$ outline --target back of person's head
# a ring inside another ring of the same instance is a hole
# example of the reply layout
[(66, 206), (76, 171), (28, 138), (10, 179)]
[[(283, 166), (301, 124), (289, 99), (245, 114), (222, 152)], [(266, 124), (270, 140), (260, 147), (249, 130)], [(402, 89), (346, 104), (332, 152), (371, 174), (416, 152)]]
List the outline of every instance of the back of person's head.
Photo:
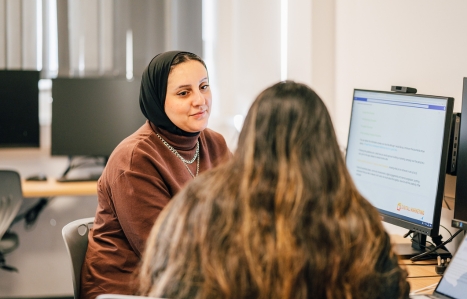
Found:
[[(263, 91), (252, 105), (246, 118), (239, 139), (235, 163), (243, 169), (242, 180), (248, 182), (257, 180), (266, 183), (268, 187), (277, 198), (293, 198), (301, 195), (305, 190), (326, 193), (330, 189), (336, 189), (341, 182), (345, 166), (336, 139), (331, 120), (325, 105), (315, 92), (305, 85), (292, 82), (281, 82)], [(293, 192), (294, 196), (284, 196), (285, 192)], [(294, 184), (286, 188), (281, 188), (290, 183)]]
[(347, 171), (337, 143), (330, 116), (324, 104), (317, 94), (306, 85), (292, 82), (281, 82), (268, 88), (260, 94), (252, 105), (246, 118), (233, 159), (226, 164), (205, 173), (186, 186), (171, 202), (159, 217), (148, 241), (141, 271), (141, 293), (158, 297), (181, 298), (376, 298), (383, 297), (384, 282), (391, 281), (403, 287), (404, 273), (400, 268), (387, 273), (383, 270), (387, 261), (381, 261), (381, 254), (389, 244), (377, 212), (356, 190)]

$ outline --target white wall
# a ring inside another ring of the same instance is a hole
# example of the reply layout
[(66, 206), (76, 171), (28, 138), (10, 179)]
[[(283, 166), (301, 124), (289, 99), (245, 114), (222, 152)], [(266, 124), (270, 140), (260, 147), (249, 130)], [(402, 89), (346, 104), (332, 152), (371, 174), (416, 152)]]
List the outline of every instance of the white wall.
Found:
[[(467, 1), (455, 0), (447, 2), (414, 0), (410, 1), (399, 0), (387, 1), (359, 0), (336, 0), (335, 23), (335, 79), (334, 122), (339, 141), (342, 146), (346, 146), (353, 88), (389, 90), (392, 85), (416, 87), (419, 93), (455, 97), (454, 111), (460, 111), (463, 77), (467, 75), (467, 38), (466, 40), (467, 20), (465, 13), (467, 9)], [(442, 217), (443, 225), (454, 231), (450, 226), (453, 212), (443, 208)], [(455, 183), (453, 177), (448, 176), (446, 193), (453, 196)], [(401, 232), (395, 227), (388, 225), (389, 232)], [(447, 233), (441, 228), (440, 232), (446, 237)]]
[(213, 1), (213, 24), (206, 24), (216, 28), (212, 37), (212, 57), (206, 57), (213, 62), (208, 66), (213, 94), (213, 111), (209, 126), (223, 134), (231, 148), (235, 147), (237, 134), (233, 126), (233, 117), (238, 114), (245, 116), (250, 105), (262, 89), (280, 80), (280, 1), (261, 0), (255, 1), (244, 0), (234, 1), (219, 1)]
[[(336, 30), (335, 13), (336, 8), (335, 1), (323, 0), (312, 0), (312, 14), (310, 18), (312, 23), (311, 28), (311, 41), (312, 45), (311, 58), (311, 69), (312, 75), (311, 86), (323, 100), (327, 107), (332, 118), (334, 118), (335, 106), (335, 46), (336, 38), (335, 34)], [(295, 47), (301, 47), (298, 43)], [(298, 33), (302, 31), (297, 28)]]
[[(210, 121), (209, 127), (218, 131), (224, 135), (230, 148), (235, 149), (238, 134), (233, 125), (233, 116), (238, 115), (245, 117), (251, 104), (262, 90), (281, 80), (281, 0), (205, 0), (204, 3), (208, 3), (212, 18), (204, 16), (203, 19), (211, 19), (203, 25), (208, 27), (204, 35), (206, 60), (210, 76), (210, 81), (213, 93), (213, 111)], [(312, 84), (312, 64), (311, 19), (312, 9), (310, 0), (293, 0), (288, 2), (287, 62), (287, 78), (308, 84)]]
[(449, 2), (416, 0), (408, 1), (401, 0), (385, 1), (359, 0), (336, 0), (336, 72), (335, 123), (340, 142), (346, 144), (353, 88), (390, 90), (391, 85), (399, 85), (415, 87), (419, 93), (455, 97), (455, 111), (460, 111), (463, 76), (467, 76), (467, 41), (466, 37), (467, 19), (464, 14), (467, 10), (467, 1), (455, 0)]

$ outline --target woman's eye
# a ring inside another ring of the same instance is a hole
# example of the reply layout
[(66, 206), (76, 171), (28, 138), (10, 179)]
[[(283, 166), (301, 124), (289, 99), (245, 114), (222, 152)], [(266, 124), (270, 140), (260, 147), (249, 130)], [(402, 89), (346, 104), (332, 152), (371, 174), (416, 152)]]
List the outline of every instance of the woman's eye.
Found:
[(189, 93), (186, 91), (181, 91), (183, 92), (179, 92), (178, 95), (181, 96), (185, 96)]
[(202, 86), (201, 85), (201, 89), (205, 90), (206, 89), (210, 86), (207, 84)]

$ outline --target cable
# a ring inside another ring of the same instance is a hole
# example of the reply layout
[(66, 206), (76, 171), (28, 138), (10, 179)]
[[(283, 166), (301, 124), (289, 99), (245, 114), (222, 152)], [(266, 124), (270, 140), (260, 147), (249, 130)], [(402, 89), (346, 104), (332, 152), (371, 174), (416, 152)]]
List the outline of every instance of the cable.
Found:
[[(425, 246), (427, 245), (422, 244), (416, 240), (415, 241), (412, 237), (411, 240), (411, 241), (416, 244), (421, 248), (427, 249), (431, 247), (429, 246)], [(431, 244), (429, 245), (434, 246), (436, 245), (431, 242), (427, 240), (424, 242)]]
[(413, 230), (409, 230), (406, 234), (403, 235), (403, 238), (406, 238), (407, 237), (414, 232)]
[(17, 268), (7, 265), (3, 254), (0, 251), (0, 269), (1, 269), (9, 271), (18, 272)]
[(439, 283), (435, 283), (433, 284), (428, 286), (415, 290), (408, 295), (416, 295), (416, 294), (421, 292), (424, 291), (434, 289), (438, 284)]
[(444, 226), (440, 224), (440, 226), (444, 228), (450, 235), (450, 237), (452, 237), (452, 233)]
[(459, 229), (458, 231), (447, 240), (428, 251), (418, 255), (411, 258), (410, 259), (411, 261), (415, 261), (419, 260), (424, 257), (434, 252), (438, 249), (444, 246), (448, 243), (452, 241), (452, 239), (456, 237), (459, 233), (463, 231), (463, 229)]
[[(443, 192), (443, 200), (449, 211), (450, 209), (451, 211), (451, 208), (446, 199), (448, 196), (446, 196), (445, 189)], [(450, 196), (449, 198), (451, 198)]]
[(32, 208), (28, 211), (26, 213), (24, 217), (25, 221), (25, 229), (29, 229), (36, 223), (36, 219), (37, 221), (39, 215), (45, 207), (48, 204), (49, 200), (48, 198), (41, 198), (37, 204)]
[[(431, 238), (432, 240), (436, 245), (437, 246), (441, 244), (442, 244), (442, 235), (438, 235), (436, 236), (432, 236)], [(448, 250), (445, 246), (441, 246), (443, 247), (439, 247), (442, 249), (448, 251)], [(451, 236), (452, 238), (452, 234), (450, 234)], [(435, 246), (434, 244), (433, 246)]]
[(444, 195), (443, 200), (449, 211), (450, 209), (451, 211), (451, 208), (447, 201), (445, 196)]

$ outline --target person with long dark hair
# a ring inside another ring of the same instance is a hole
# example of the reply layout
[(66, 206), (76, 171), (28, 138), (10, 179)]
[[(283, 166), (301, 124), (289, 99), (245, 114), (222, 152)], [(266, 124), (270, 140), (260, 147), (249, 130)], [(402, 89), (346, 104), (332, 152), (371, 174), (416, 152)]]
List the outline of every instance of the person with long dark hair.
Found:
[(98, 183), (98, 204), (93, 227), (89, 234), (89, 243), (81, 275), (80, 298), (93, 298), (103, 293), (135, 294), (138, 285), (134, 280), (134, 273), (139, 264), (146, 240), (155, 221), (159, 214), (175, 194), (189, 181), (203, 172), (227, 160), (231, 155), (224, 139), (221, 135), (207, 128), (208, 121), (211, 111), (212, 96), (206, 67), (202, 59), (193, 53), (177, 51), (169, 51), (158, 55), (152, 59), (142, 76), (139, 104), (143, 113), (147, 119), (146, 123), (134, 133), (121, 142), (112, 153)]
[(338, 145), (330, 116), (323, 102), (313, 90), (304, 84), (283, 81), (264, 90), (253, 103), (246, 118), (233, 159), (205, 173), (191, 182), (171, 201), (156, 222), (147, 243), (140, 274), (140, 294), (168, 298), (206, 299), (211, 298), (275, 298), (279, 299), (296, 298), (372, 298), (408, 298), (407, 272), (398, 265), (398, 258), (392, 249), (389, 237), (382, 225), (378, 212), (357, 190), (348, 172)]

